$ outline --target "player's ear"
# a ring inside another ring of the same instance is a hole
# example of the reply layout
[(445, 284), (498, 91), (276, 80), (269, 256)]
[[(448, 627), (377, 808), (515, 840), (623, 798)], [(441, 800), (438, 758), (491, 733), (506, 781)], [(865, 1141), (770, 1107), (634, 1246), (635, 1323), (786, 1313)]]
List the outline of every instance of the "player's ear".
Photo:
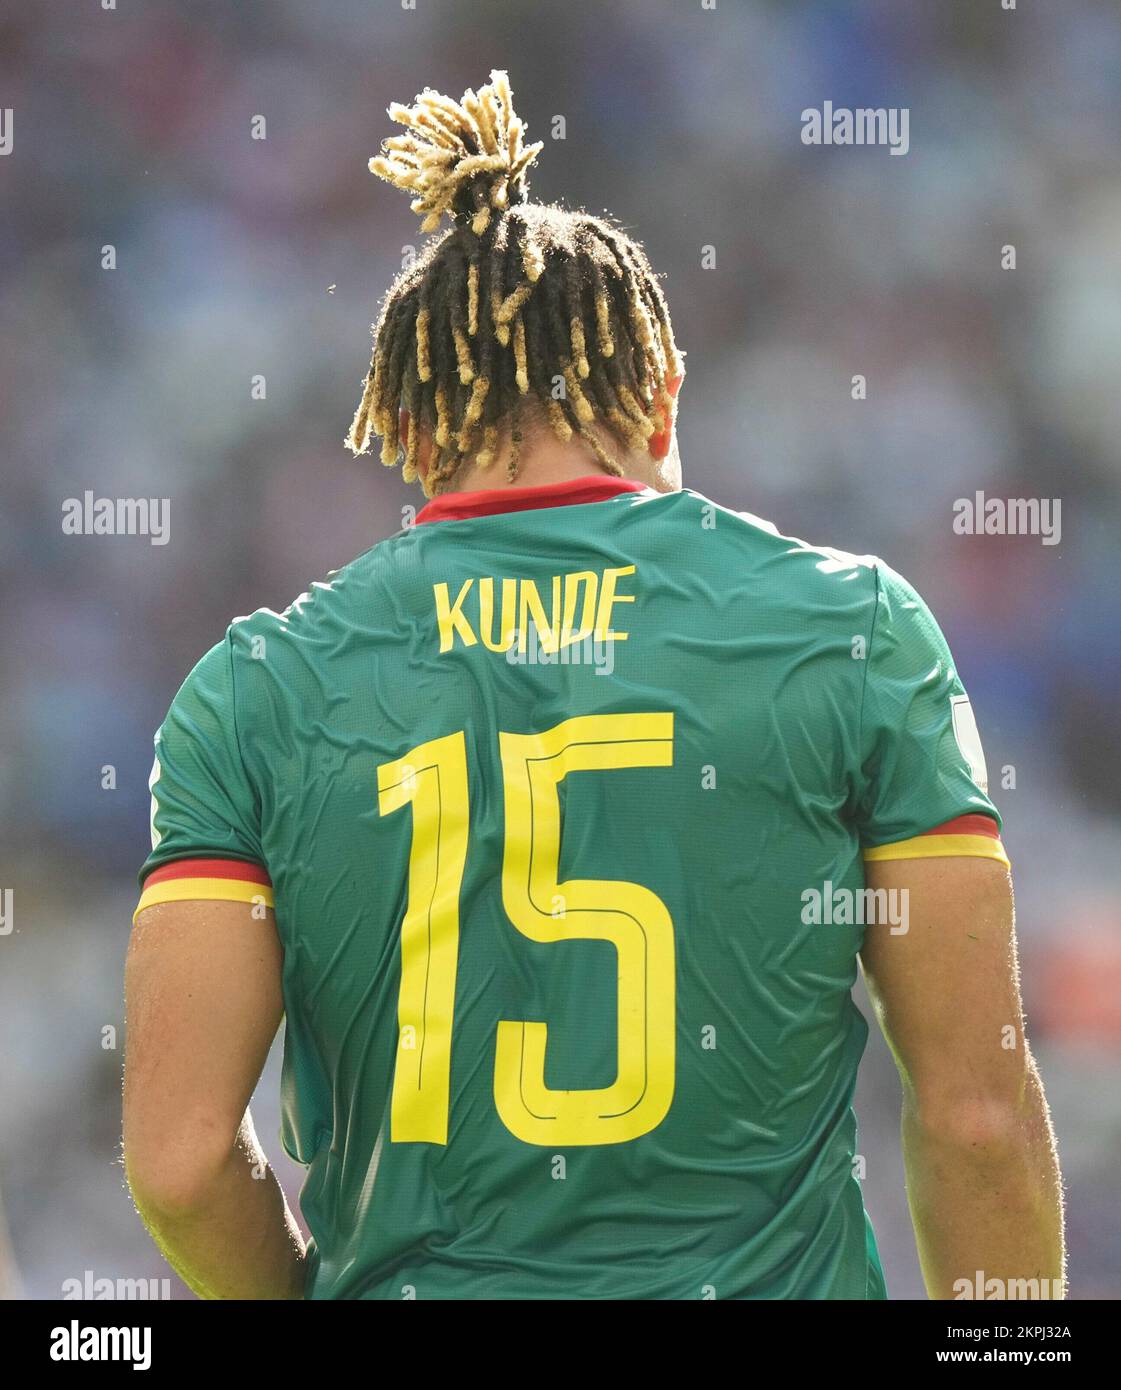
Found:
[(676, 413), (677, 398), (684, 376), (684, 370), (666, 379), (665, 386), (671, 400), (671, 405), (669, 409), (659, 405), (656, 409), (658, 413), (659, 427), (647, 442), (650, 455), (657, 461), (663, 460), (668, 455), (673, 435)]

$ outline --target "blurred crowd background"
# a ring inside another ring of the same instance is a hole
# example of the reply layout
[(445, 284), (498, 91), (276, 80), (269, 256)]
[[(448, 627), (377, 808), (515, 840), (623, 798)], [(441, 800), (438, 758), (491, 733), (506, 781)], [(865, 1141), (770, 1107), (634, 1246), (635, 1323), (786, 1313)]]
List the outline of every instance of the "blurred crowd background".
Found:
[[(0, 13), (0, 107), (14, 111), (13, 148), (0, 161), (0, 655), (2, 886), (13, 890), (14, 930), (0, 938), (0, 1181), (17, 1272), (7, 1291), (54, 1299), (67, 1278), (166, 1275), (127, 1199), (119, 1159), (122, 969), (138, 867), (146, 853), (151, 738), (183, 676), (237, 614), (286, 604), (312, 581), (398, 528), (412, 493), (373, 459), (352, 460), (341, 447), (365, 374), (376, 304), (419, 229), (403, 198), (368, 175), (365, 162), (392, 128), (384, 109), (429, 85), (458, 93), (505, 66), (532, 138), (545, 138), (532, 195), (612, 212), (648, 245), (688, 358), (679, 429), (688, 484), (810, 540), (881, 555), (915, 582), (942, 622), (978, 715), (1016, 879), (1028, 1019), (1057, 1125), (1068, 1189), (1073, 1296), (1121, 1297), (1121, 800), (1117, 548), (1121, 509), (1121, 18), (1114, 0), (1043, 0), (1006, 11), (998, 0), (753, 1), (571, 0), (379, 0), (124, 0), (116, 6), (23, 0)], [(898, 1083), (882, 1042), (873, 1037), (858, 1094), (866, 1193), (894, 1297), (921, 1297), (898, 1148)], [(800, 112), (823, 104), (909, 108), (910, 152), (803, 145)], [(63, 502), (94, 496), (170, 498), (170, 542), (62, 534)], [(1062, 539), (955, 535), (953, 502), (976, 493), (1061, 500)], [(254, 1105), (259, 1130), (293, 1197), (301, 1175), (279, 1152), (275, 1065)]]

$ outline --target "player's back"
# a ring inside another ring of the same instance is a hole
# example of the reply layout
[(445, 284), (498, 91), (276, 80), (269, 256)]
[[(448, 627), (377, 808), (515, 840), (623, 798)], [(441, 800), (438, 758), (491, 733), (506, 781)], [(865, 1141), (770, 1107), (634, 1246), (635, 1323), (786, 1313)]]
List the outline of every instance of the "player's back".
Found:
[(285, 952), (285, 1144), (310, 1170), (300, 1201), (314, 1237), (309, 1297), (882, 1297), (884, 1288), (853, 1165), (855, 1124), (849, 1104), (867, 1027), (850, 999), (863, 926), (830, 906), (862, 888), (861, 840), (897, 840), (988, 801), (963, 782), (925, 812), (905, 806), (906, 746), (875, 787), (864, 783), (893, 694), (867, 700), (866, 678), (879, 581), (873, 561), (811, 548), (689, 492), (665, 495), (605, 479), (446, 498), (278, 615), (265, 610), (237, 622), (212, 656), (211, 689), (231, 703), (247, 801), (225, 853), (264, 864)]

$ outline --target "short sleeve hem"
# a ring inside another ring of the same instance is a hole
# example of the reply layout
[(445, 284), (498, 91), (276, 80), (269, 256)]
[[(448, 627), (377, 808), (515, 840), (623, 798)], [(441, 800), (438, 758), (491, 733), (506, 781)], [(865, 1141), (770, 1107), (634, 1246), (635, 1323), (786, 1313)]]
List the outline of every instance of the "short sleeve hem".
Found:
[(1002, 843), (998, 824), (994, 818), (985, 814), (968, 814), (957, 817), (918, 835), (882, 845), (865, 847), (861, 852), (865, 863), (919, 858), (968, 857), (992, 859), (1010, 868), (1010, 862)]
[(268, 873), (261, 865), (238, 860), (205, 858), (187, 858), (168, 863), (154, 869), (146, 876), (141, 896), (133, 915), (133, 921), (144, 909), (158, 904), (180, 901), (217, 900), (257, 903), (270, 908), (274, 907), (274, 894)]

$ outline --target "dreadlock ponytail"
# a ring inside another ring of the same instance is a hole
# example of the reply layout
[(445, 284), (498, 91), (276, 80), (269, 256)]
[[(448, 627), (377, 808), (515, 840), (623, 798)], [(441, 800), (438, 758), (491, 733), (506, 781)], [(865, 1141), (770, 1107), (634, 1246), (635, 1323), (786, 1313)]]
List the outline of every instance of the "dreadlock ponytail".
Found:
[[(532, 406), (560, 439), (581, 438), (609, 474), (622, 471), (594, 426), (629, 449), (646, 441), (659, 427), (657, 412), (667, 405), (666, 382), (682, 370), (663, 294), (641, 246), (603, 218), (528, 201), (527, 171), (544, 146), (525, 142), (525, 126), (514, 111), (507, 73), (494, 71), (490, 83), (457, 102), (426, 88), (411, 106), (390, 105), (389, 114), (407, 133), (387, 139), (368, 166), (374, 174), (410, 194), (424, 233), (437, 232), (444, 217), (450, 221), (390, 287), (374, 330), (374, 354), (346, 444), (357, 455), (368, 451), (372, 437), (381, 436), (383, 463), (402, 463), (407, 482), (417, 478), (419, 426), (432, 432), (432, 453), (424, 485), (430, 496), (447, 488), (467, 458), (485, 467), (496, 460), (501, 432), (508, 430), (515, 446), (506, 466), (511, 480), (516, 474), (525, 408)], [(407, 449), (400, 448), (397, 415), (407, 409), (412, 420)]]

